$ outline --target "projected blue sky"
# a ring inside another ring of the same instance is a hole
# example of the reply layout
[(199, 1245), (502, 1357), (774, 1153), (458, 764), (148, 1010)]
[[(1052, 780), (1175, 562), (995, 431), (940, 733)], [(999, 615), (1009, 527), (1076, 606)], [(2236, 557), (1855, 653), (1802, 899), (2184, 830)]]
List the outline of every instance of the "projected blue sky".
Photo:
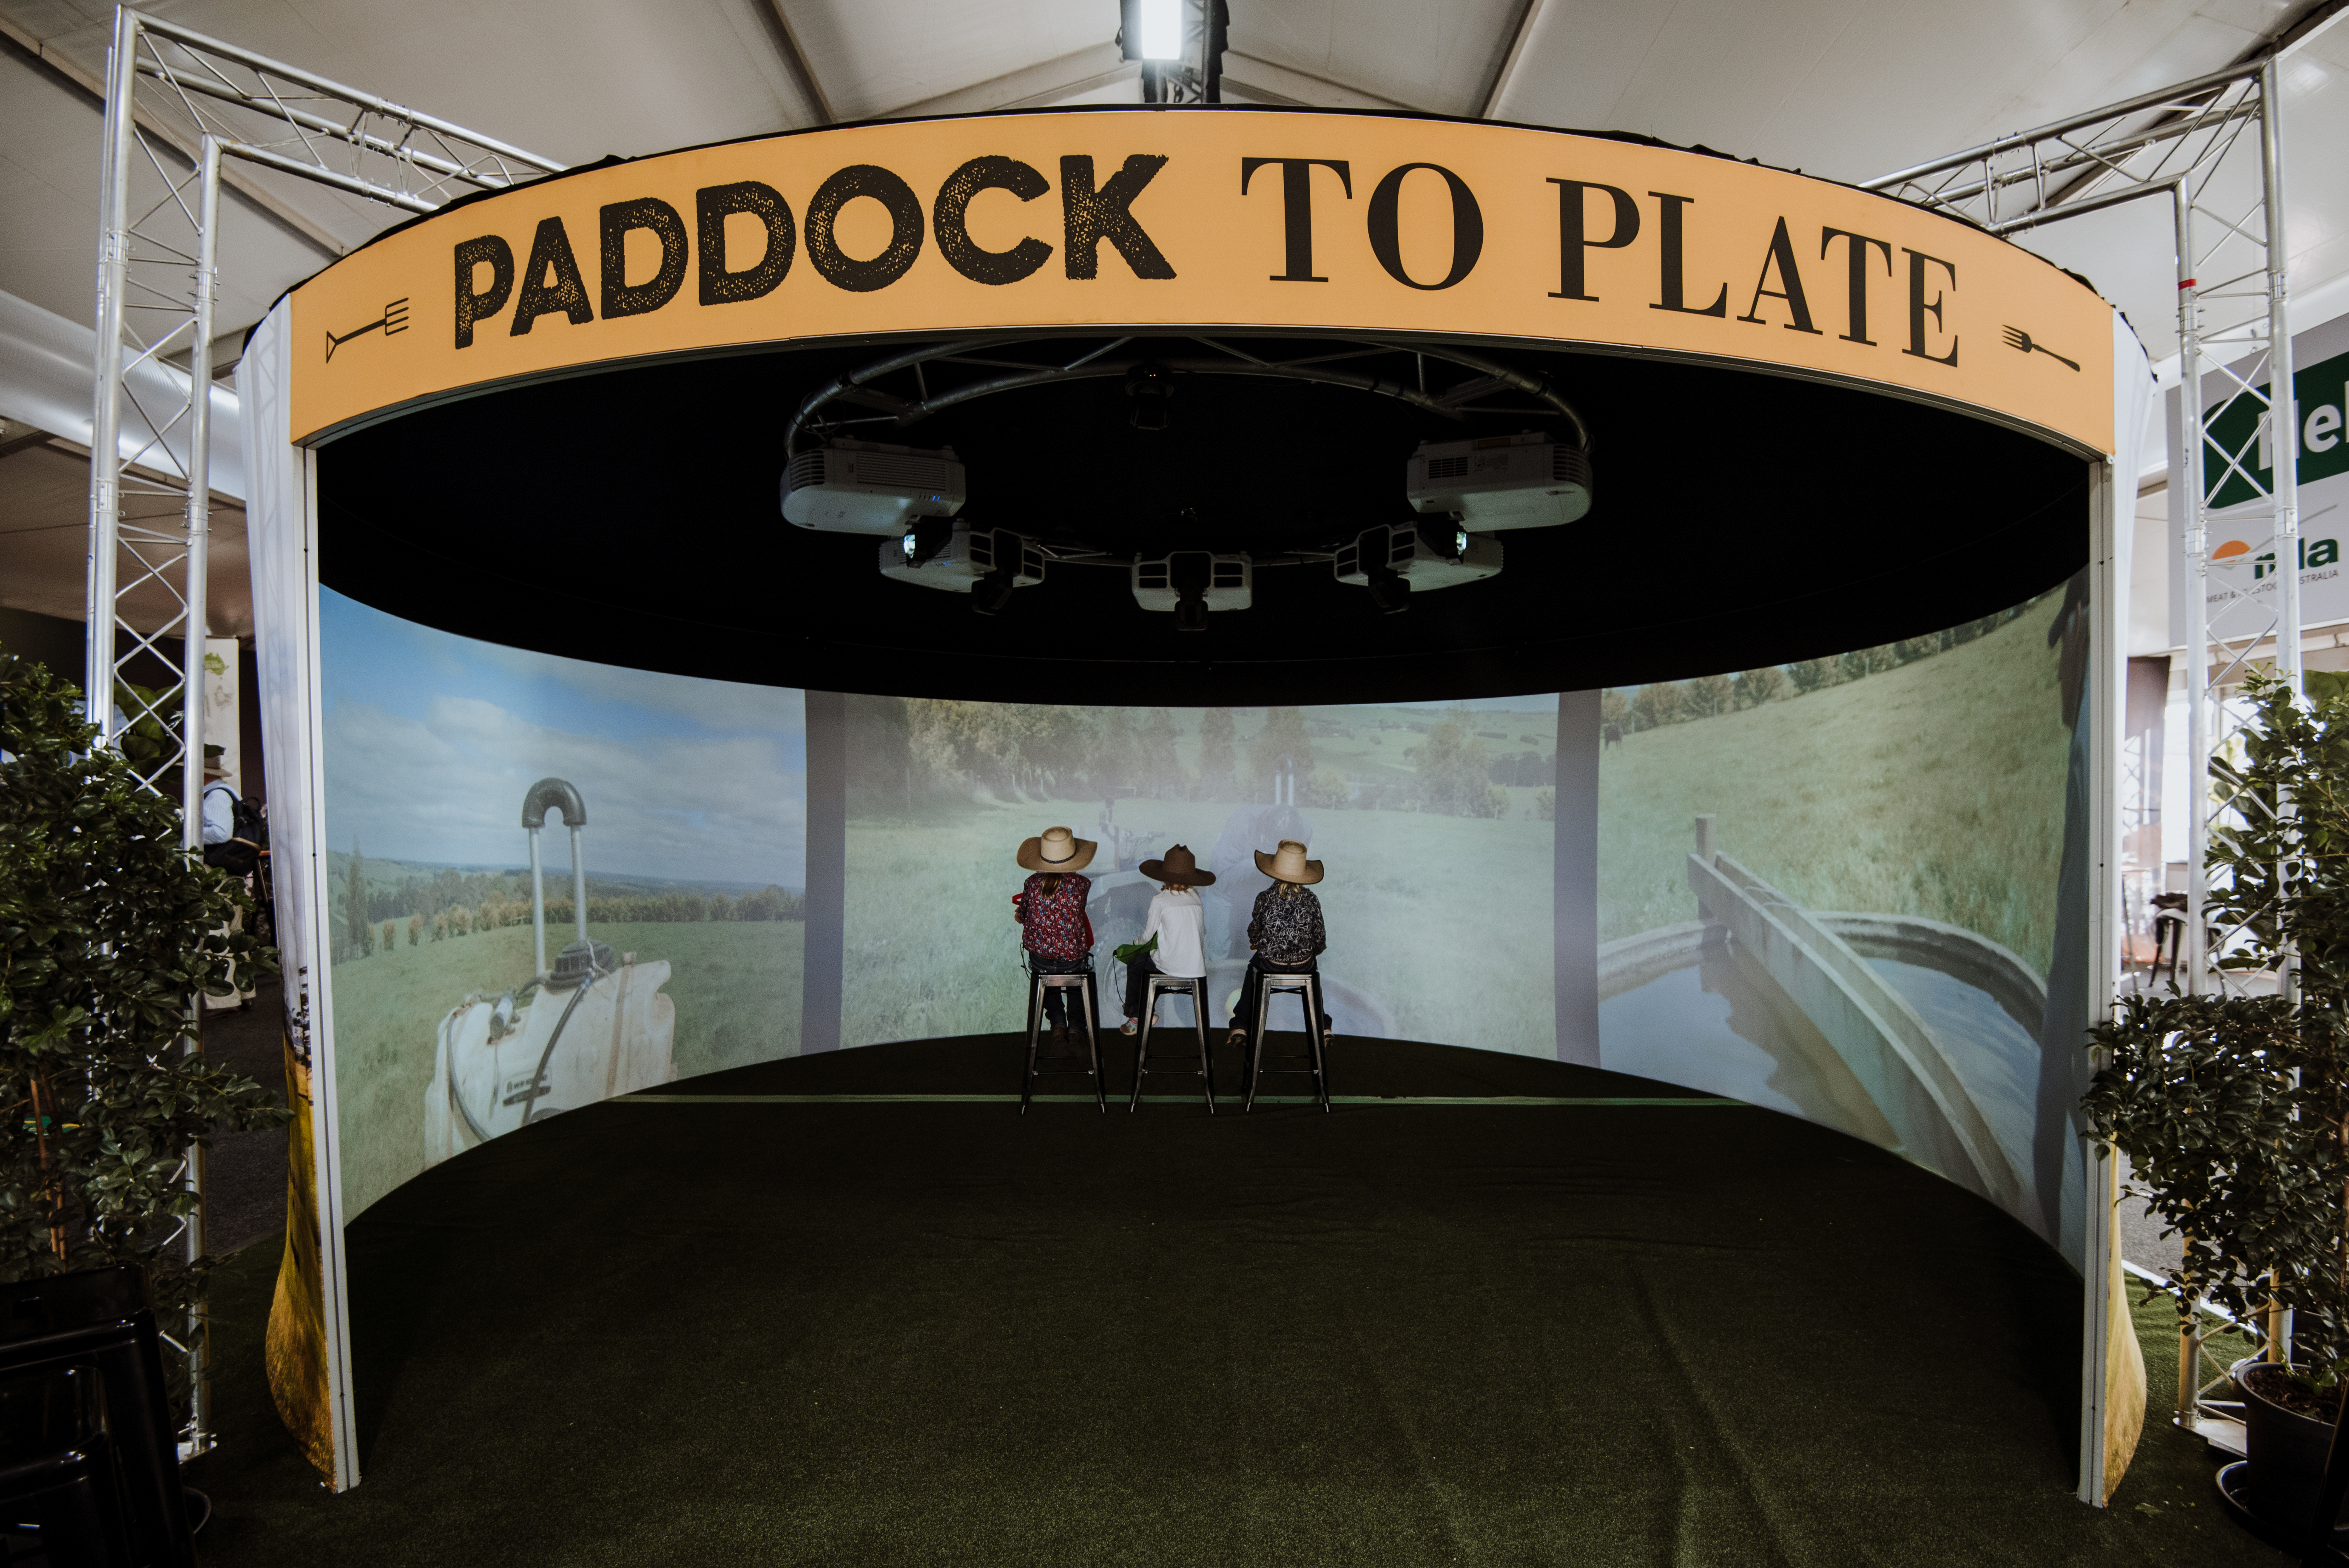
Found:
[[(804, 883), (805, 712), (800, 691), (674, 676), (533, 654), (430, 630), (321, 590), (327, 844), (347, 851), (356, 840), (368, 857), (460, 865), (515, 866), (527, 859), (519, 804), (533, 779), (554, 774), (577, 785), (588, 809), (585, 859), (590, 873), (801, 887)], [(568, 866), (567, 837), (548, 834), (549, 864)]]

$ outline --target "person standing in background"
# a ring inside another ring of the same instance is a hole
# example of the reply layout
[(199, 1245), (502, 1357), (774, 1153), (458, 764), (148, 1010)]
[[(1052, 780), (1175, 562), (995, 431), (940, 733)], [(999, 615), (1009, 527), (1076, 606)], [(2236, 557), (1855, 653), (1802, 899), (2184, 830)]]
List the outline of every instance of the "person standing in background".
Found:
[[(1029, 967), (1032, 973), (1071, 974), (1090, 971), (1094, 937), (1086, 909), (1092, 882), (1079, 872), (1092, 861), (1098, 842), (1077, 839), (1071, 829), (1057, 825), (1021, 843), (1016, 858), (1019, 866), (1032, 872), (1013, 902)], [(1065, 1056), (1079, 1051), (1071, 1037), (1065, 996), (1061, 987), (1045, 988), (1042, 1006), (1051, 1032), (1044, 1055)]]
[[(1257, 894), (1247, 934), (1252, 950), (1226, 1042), (1244, 1047), (1253, 1024), (1264, 973), (1318, 973), (1318, 957), (1326, 948), (1325, 926), (1318, 898), (1307, 889), (1323, 879), (1323, 862), (1306, 859), (1306, 845), (1294, 840), (1282, 840), (1274, 853), (1253, 851), (1257, 869), (1273, 880), (1273, 885)], [(1331, 1022), (1325, 1013), (1320, 1021), (1325, 1036)]]
[[(1139, 942), (1144, 945), (1156, 939), (1155, 952), (1136, 952), (1129, 960), (1122, 1034), (1135, 1035), (1146, 1002), (1149, 977), (1156, 974), (1172, 978), (1203, 979), (1206, 972), (1204, 955), (1204, 911), (1197, 889), (1214, 884), (1216, 874), (1199, 870), (1188, 847), (1179, 843), (1168, 849), (1163, 860), (1143, 861), (1137, 869), (1142, 876), (1161, 884), (1162, 891), (1153, 898)], [(1194, 1006), (1205, 1007), (1205, 995), (1194, 998)]]
[[(200, 831), (203, 861), (241, 881), (248, 880), (261, 865), (257, 815), (228, 783), (222, 746), (207, 745), (204, 749), (202, 789), (200, 809)], [(250, 1006), (254, 994), (241, 973), (234, 976), (237, 990), (234, 998), (207, 995), (204, 1005), (208, 1010)], [(240, 909), (224, 930), (243, 929), (243, 913)]]

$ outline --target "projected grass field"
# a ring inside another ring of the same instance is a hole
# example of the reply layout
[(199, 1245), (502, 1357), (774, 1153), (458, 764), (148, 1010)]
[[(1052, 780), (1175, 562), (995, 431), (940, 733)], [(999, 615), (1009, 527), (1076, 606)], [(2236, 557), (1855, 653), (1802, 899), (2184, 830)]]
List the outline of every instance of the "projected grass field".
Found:
[(1684, 872), (1695, 814), (1716, 815), (1719, 847), (1807, 908), (1919, 915), (1959, 924), (2002, 944), (2044, 975), (2053, 941), (2070, 732), (2062, 722), (2056, 656), (2046, 637), (2063, 598), (2055, 593), (1976, 640), (1863, 679), (1733, 712), (1630, 734), (1602, 755), (1599, 903), (1602, 943), (1698, 916)]
[[(1518, 818), (1480, 820), (1401, 811), (1311, 810), (1312, 853), (1330, 868), (1319, 888), (1330, 943), (1323, 972), (1360, 986), (1392, 1011), (1401, 1036), (1544, 1055), (1553, 1052), (1551, 823)], [(931, 820), (862, 820), (849, 824), (844, 1040), (853, 1044), (1016, 1029), (1025, 1026), (1019, 939), (1008, 901), (1026, 878), (1012, 859), (1019, 841), (1063, 820), (1089, 837), (1098, 801), (959, 802)], [(1206, 853), (1233, 809), (1225, 803), (1146, 799), (1120, 801), (1118, 820)], [(1475, 911), (1473, 929), (1446, 923), (1444, 912)], [(1122, 972), (1104, 965), (1102, 984), (1123, 985)]]
[[(423, 1097), (432, 1078), (437, 1022), (471, 991), (492, 995), (528, 979), (532, 967), (532, 932), (526, 923), (417, 946), (403, 946), (334, 965), (334, 1020), (347, 1212), (354, 1215), (423, 1167)], [(667, 960), (673, 970), (665, 990), (676, 1006), (675, 1061), (679, 1078), (798, 1053), (804, 925), (796, 921), (745, 923), (590, 923), (590, 935), (646, 962)], [(550, 932), (550, 947), (568, 936), (567, 929)]]

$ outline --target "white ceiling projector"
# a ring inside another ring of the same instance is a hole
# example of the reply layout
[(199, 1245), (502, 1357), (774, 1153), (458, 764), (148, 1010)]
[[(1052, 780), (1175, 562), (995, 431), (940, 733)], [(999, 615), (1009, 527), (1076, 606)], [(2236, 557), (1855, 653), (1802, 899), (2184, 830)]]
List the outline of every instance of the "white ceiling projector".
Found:
[(781, 510), (790, 523), (815, 531), (901, 537), (916, 519), (955, 516), (967, 501), (966, 469), (950, 448), (935, 450), (837, 438), (792, 459), (783, 475)]
[(1540, 433), (1526, 432), (1514, 436), (1421, 444), (1407, 464), (1407, 498), (1416, 511), (1460, 516), (1473, 532), (1572, 523), (1586, 514), (1591, 506), (1591, 473), (1586, 452)]

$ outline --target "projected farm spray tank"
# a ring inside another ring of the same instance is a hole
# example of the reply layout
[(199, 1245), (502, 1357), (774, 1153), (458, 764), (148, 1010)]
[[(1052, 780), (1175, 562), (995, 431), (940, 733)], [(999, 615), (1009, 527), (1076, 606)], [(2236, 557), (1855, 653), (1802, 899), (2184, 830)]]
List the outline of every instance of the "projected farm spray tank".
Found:
[[(475, 992), (444, 1016), (439, 1026), (435, 1067), (424, 1104), (428, 1166), (512, 1130), (567, 1109), (674, 1079), (675, 1005), (661, 991), (671, 975), (667, 961), (639, 964), (634, 953), (619, 954), (587, 934), (585, 880), (580, 836), (586, 819), (581, 796), (568, 781), (549, 777), (534, 784), (525, 796), (521, 822), (529, 833), (535, 974), (493, 997)], [(575, 935), (548, 968), (540, 833), (549, 810), (557, 810), (571, 834)]]

